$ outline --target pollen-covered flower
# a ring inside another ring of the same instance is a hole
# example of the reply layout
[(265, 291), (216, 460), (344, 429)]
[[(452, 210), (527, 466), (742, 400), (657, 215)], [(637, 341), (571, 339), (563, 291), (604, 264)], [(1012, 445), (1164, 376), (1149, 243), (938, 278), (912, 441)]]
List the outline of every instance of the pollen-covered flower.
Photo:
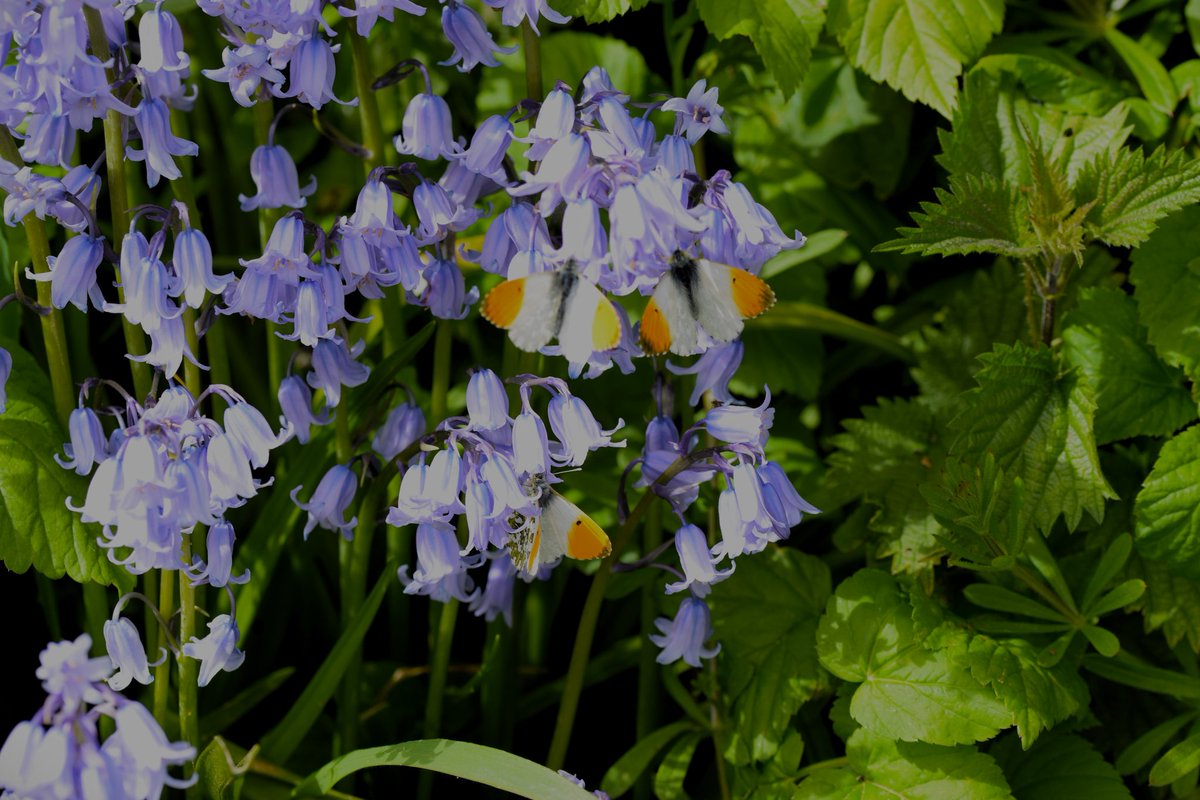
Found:
[(650, 635), (651, 641), (663, 650), (655, 659), (660, 664), (673, 663), (681, 658), (692, 667), (701, 667), (701, 659), (713, 658), (721, 650), (720, 644), (710, 648), (703, 644), (712, 636), (711, 615), (706, 603), (692, 595), (683, 600), (674, 619), (658, 618), (655, 622), (661, 635)]

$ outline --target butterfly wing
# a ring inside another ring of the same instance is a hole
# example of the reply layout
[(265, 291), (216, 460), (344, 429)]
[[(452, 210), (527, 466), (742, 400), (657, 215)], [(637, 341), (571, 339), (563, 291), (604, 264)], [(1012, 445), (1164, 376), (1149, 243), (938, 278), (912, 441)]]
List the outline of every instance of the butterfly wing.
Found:
[(587, 560), (605, 557), (611, 553), (611, 543), (604, 530), (577, 506), (556, 492), (547, 488), (550, 497), (543, 506), (535, 552), (531, 553), (530, 562), (543, 563), (553, 561), (565, 555), (571, 558)]
[(690, 355), (698, 352), (698, 333), (696, 316), (693, 312), (687, 289), (672, 269), (664, 273), (655, 289), (642, 317), (639, 336), (642, 347), (648, 354), (659, 355), (668, 351), (680, 355)]
[(552, 272), (544, 272), (502, 282), (490, 291), (483, 301), (481, 312), (484, 318), (498, 327), (509, 330), (511, 340), (519, 349), (529, 352), (535, 352), (550, 342), (554, 335), (562, 298), (561, 286), (557, 274)]
[(694, 286), (698, 322), (714, 341), (722, 344), (733, 340), (741, 334), (745, 319), (757, 317), (770, 308), (775, 302), (774, 293), (766, 283), (756, 276), (744, 270), (704, 259), (696, 261), (697, 279)]
[(581, 278), (575, 282), (566, 304), (566, 308), (558, 335), (564, 357), (574, 363), (585, 363), (595, 352), (603, 352), (615, 348), (620, 342), (621, 329), (619, 317), (610, 300), (593, 284)]

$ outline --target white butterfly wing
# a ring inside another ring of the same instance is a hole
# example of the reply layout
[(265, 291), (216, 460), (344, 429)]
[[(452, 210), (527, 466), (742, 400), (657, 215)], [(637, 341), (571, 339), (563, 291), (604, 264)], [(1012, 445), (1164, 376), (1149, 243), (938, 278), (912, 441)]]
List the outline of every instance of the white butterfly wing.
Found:
[[(702, 259), (696, 261), (697, 280), (695, 286), (697, 317), (700, 325), (716, 343), (727, 343), (737, 338), (744, 329), (743, 317), (735, 301), (732, 289), (734, 280), (738, 277), (732, 273), (736, 268)], [(743, 280), (755, 278), (743, 270), (735, 270), (747, 276)]]
[(652, 296), (652, 300), (665, 321), (669, 333), (670, 351), (681, 356), (691, 355), (699, 352), (697, 321), (693, 314), (684, 287), (678, 279), (669, 271), (662, 276)]
[(555, 272), (543, 272), (524, 277), (524, 290), (520, 308), (509, 329), (511, 340), (519, 349), (529, 352), (535, 352), (550, 342), (554, 335), (554, 329), (562, 300), (559, 278)]

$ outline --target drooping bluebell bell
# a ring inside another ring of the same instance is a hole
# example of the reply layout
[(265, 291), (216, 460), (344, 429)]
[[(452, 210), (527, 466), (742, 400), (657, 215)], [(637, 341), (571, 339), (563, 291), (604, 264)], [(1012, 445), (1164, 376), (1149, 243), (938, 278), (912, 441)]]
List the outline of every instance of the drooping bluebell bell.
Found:
[(294, 503), (308, 514), (303, 534), (305, 539), (318, 525), (326, 530), (337, 531), (348, 541), (353, 538), (352, 528), (357, 524), (357, 516), (347, 521), (345, 515), (358, 486), (358, 478), (348, 466), (341, 464), (336, 464), (324, 474), (307, 504), (296, 499), (303, 486), (299, 485), (293, 489), (290, 495)]
[(71, 125), (69, 117), (63, 114), (46, 113), (30, 115), (25, 140), (18, 151), (23, 161), (52, 166), (69, 167), (75, 147), (75, 132)]
[(717, 560), (710, 551), (705, 533), (695, 525), (683, 524), (676, 533), (674, 543), (684, 575), (682, 580), (668, 584), (665, 588), (666, 594), (673, 594), (689, 588), (697, 597), (703, 598), (710, 592), (712, 585), (730, 576), (734, 570), (733, 563), (726, 570), (718, 570), (715, 566)]
[(8, 400), (7, 391), (7, 383), (11, 375), (12, 369), (12, 355), (5, 349), (0, 346), (0, 414), (4, 413), (7, 409)]
[(417, 464), (409, 467), (402, 477), (396, 506), (389, 510), (388, 523), (397, 526), (423, 521), (444, 521), (464, 511), (464, 506), (460, 499), (465, 479), (461, 455), (455, 446), (451, 445), (438, 451), (426, 465), (423, 453)]
[(466, 404), (472, 427), (478, 430), (493, 430), (508, 423), (508, 400), (503, 383), (493, 370), (484, 368), (474, 372), (469, 379), (466, 396)]
[(547, 431), (544, 423), (540, 416), (534, 412), (529, 404), (528, 393), (523, 386), (522, 395), (522, 411), (514, 420), (512, 438), (515, 463), (518, 473), (523, 475), (542, 474), (549, 472), (552, 464)]
[[(4, 222), (10, 226), (15, 226), (28, 214), (33, 213), (40, 219), (45, 219), (50, 207), (65, 191), (65, 187), (61, 181), (35, 172), (30, 167), (13, 165), (0, 158), (0, 186), (6, 193), (4, 201)], [(80, 213), (78, 209), (74, 209), (76, 214)]]
[(568, 86), (559, 82), (549, 92), (540, 107), (534, 123), (527, 137), (516, 137), (517, 141), (530, 143), (530, 147), (526, 150), (525, 157), (531, 161), (542, 161), (552, 146), (571, 132), (576, 124), (576, 104)]
[(114, 691), (122, 691), (134, 680), (143, 685), (149, 685), (153, 680), (146, 651), (136, 627), (129, 619), (114, 613), (113, 618), (105, 621), (103, 628), (106, 650), (116, 672), (107, 679), (108, 684)]
[(451, 118), (449, 106), (443, 98), (433, 94), (427, 83), (427, 91), (414, 96), (405, 110), (400, 133), (394, 139), (395, 148), (402, 154), (428, 160), (458, 156), (463, 152), (461, 147), (454, 139), (451, 128)]
[(205, 687), (219, 671), (231, 672), (240, 667), (246, 655), (236, 647), (239, 634), (236, 622), (230, 614), (220, 614), (208, 623), (209, 632), (203, 639), (194, 637), (182, 645), (182, 652), (184, 656), (199, 660), (201, 663), (198, 675), (198, 686)]
[(134, 162), (146, 162), (147, 186), (154, 188), (162, 176), (173, 181), (182, 175), (174, 160), (173, 156), (195, 156), (200, 151), (196, 143), (177, 137), (172, 132), (169, 117), (169, 109), (161, 99), (153, 97), (144, 97), (137, 107), (133, 120), (141, 139), (142, 149), (137, 149), (130, 145), (126, 145), (126, 156)]
[[(521, 277), (544, 269), (540, 265), (545, 259), (545, 255), (552, 250), (549, 231), (545, 220), (529, 202), (515, 202), (488, 225), (484, 238), (482, 249), (478, 256), (479, 265), (486, 271), (508, 277)], [(531, 266), (515, 270), (511, 263), (521, 254), (526, 254)]]
[(424, 433), (426, 426), (425, 416), (421, 408), (410, 400), (391, 409), (384, 423), (377, 430), (372, 439), (371, 448), (386, 461), (391, 461), (412, 444)]
[(498, 182), (504, 181), (503, 160), (513, 136), (513, 124), (507, 116), (491, 115), (481, 123), (472, 137), (469, 147), (458, 156), (465, 167), (474, 173), (489, 177)]
[(269, 48), (259, 43), (242, 43), (235, 49), (226, 46), (222, 53), (223, 67), (218, 69), (205, 69), (201, 72), (211, 80), (227, 83), (236, 102), (243, 107), (250, 107), (254, 105), (259, 87), (264, 84), (270, 91), (283, 84), (285, 75), (269, 63), (272, 52)]
[(159, 5), (142, 13), (138, 24), (140, 53), (140, 58), (136, 66), (136, 71), (145, 93), (163, 100), (177, 108), (189, 108), (193, 99), (186, 96), (183, 81), (187, 76), (190, 64), (189, 55), (184, 51), (182, 31), (176, 18)]
[(774, 417), (774, 409), (770, 408), (770, 389), (766, 388), (764, 400), (760, 406), (754, 407), (726, 403), (714, 406), (704, 417), (703, 422), (706, 431), (717, 441), (733, 444), (745, 444), (761, 449), (765, 445)]
[(222, 588), (229, 584), (244, 584), (250, 580), (249, 568), (236, 576), (232, 575), (233, 551), (235, 540), (235, 532), (233, 526), (223, 518), (210, 525), (206, 538), (207, 562), (197, 557), (187, 570), (193, 585), (210, 585), (216, 588)]
[(202, 369), (207, 370), (207, 366), (200, 364), (191, 350), (186, 338), (182, 316), (176, 316), (168, 318), (163, 318), (157, 329), (150, 334), (151, 340), (149, 351), (143, 356), (125, 355), (130, 360), (149, 364), (162, 370), (165, 376), (173, 377), (177, 374), (184, 358)]
[(413, 194), (413, 204), (419, 218), (418, 240), (421, 245), (441, 241), (449, 231), (464, 231), (484, 214), (482, 209), (465, 206), (456, 202), (441, 185), (425, 180), (416, 187)]
[(489, 622), (498, 616), (502, 615), (507, 625), (511, 628), (513, 623), (513, 592), (516, 576), (516, 570), (510, 558), (505, 554), (498, 554), (490, 559), (486, 582), (483, 592), (470, 602), (469, 610), (476, 616), (482, 616)]
[(768, 260), (784, 249), (792, 249), (803, 246), (806, 238), (798, 231), (790, 238), (785, 235), (772, 214), (763, 206), (755, 201), (744, 184), (734, 181), (727, 170), (719, 170), (707, 183), (701, 204), (694, 211), (706, 223), (700, 240), (701, 250), (705, 257), (723, 263), (736, 264), (755, 272)]
[(308, 374), (307, 381), (312, 388), (324, 391), (326, 404), (330, 407), (336, 407), (340, 402), (342, 387), (355, 387), (365, 382), (369, 376), (370, 368), (354, 360), (363, 350), (365, 343), (361, 340), (355, 344), (353, 348), (348, 348), (341, 338), (325, 338), (318, 341), (313, 349), (313, 371)]
[[(90, 223), (89, 215), (84, 213), (82, 206), (94, 213), (96, 203), (101, 187), (101, 180), (98, 174), (88, 165), (78, 165), (71, 168), (61, 180), (62, 195), (53, 195), (59, 198), (48, 203), (46, 213), (58, 221), (63, 227), (76, 232), (81, 232), (87, 229)], [(79, 204), (68, 199), (66, 195), (73, 195)]]
[(209, 481), (213, 499), (229, 507), (241, 506), (243, 500), (255, 496), (261, 484), (253, 477), (250, 462), (241, 446), (225, 433), (220, 433), (209, 440), (206, 452), (206, 461)]
[(671, 98), (661, 105), (664, 111), (672, 111), (677, 113), (676, 134), (685, 136), (690, 144), (695, 144), (703, 134), (709, 131), (718, 134), (728, 134), (729, 130), (722, 117), (724, 108), (717, 102), (718, 90), (716, 86), (708, 89), (706, 79), (700, 79), (691, 88), (686, 98)]
[(481, 16), (476, 11), (459, 0), (444, 0), (445, 4), (442, 11), (442, 23), (443, 33), (454, 47), (454, 52), (450, 58), (439, 63), (443, 65), (456, 65), (459, 72), (469, 72), (479, 63), (492, 67), (500, 66), (495, 54), (511, 54), (517, 50), (517, 46), (503, 47), (497, 45), (489, 32)]
[(254, 468), (260, 468), (266, 465), (270, 450), (279, 447), (291, 437), (292, 431), (290, 425), (285, 425), (278, 435), (273, 432), (265, 417), (252, 404), (242, 401), (236, 401), (226, 409), (223, 419), (224, 427), (228, 436), (241, 447), (242, 452)]
[(185, 780), (176, 779), (168, 773), (167, 766), (184, 764), (195, 757), (195, 749), (186, 742), (170, 742), (160, 725), (141, 703), (128, 702), (121, 705), (115, 712), (116, 732), (105, 741), (104, 750), (113, 755), (113, 760), (119, 765), (119, 774), (125, 785), (126, 796), (153, 798), (160, 796), (165, 785), (178, 790), (188, 788), (198, 780), (198, 773)]
[(293, 98), (318, 110), (330, 100), (343, 105), (354, 106), (358, 104), (358, 97), (345, 102), (333, 95), (333, 84), (336, 70), (334, 54), (340, 49), (340, 45), (332, 45), (315, 31), (294, 49), (289, 62), (289, 82), (287, 91), (274, 90), (276, 95), (283, 98)]
[(305, 381), (298, 376), (290, 375), (281, 380), (277, 395), (283, 415), (280, 420), (282, 424), (291, 426), (298, 441), (304, 445), (309, 441), (311, 425), (327, 425), (331, 420), (327, 412), (316, 413), (312, 412), (312, 393)]
[(484, 0), (484, 3), (494, 9), (502, 10), (501, 20), (504, 25), (511, 27), (519, 27), (526, 19), (535, 33), (540, 33), (537, 26), (539, 16), (555, 24), (567, 24), (572, 17), (564, 16), (548, 6), (547, 0)]
[(49, 714), (76, 714), (84, 704), (94, 705), (103, 702), (105, 698), (99, 684), (107, 678), (112, 669), (108, 656), (90, 657), (92, 638), (87, 634), (83, 634), (73, 641), (64, 641), (48, 644), (39, 657), (39, 665), (35, 673), (48, 697), (44, 707)]
[(251, 260), (241, 259), (240, 263), (246, 268), (234, 283), (224, 291), (222, 298), (226, 306), (218, 311), (223, 314), (242, 313), (256, 318), (282, 323), (284, 313), (293, 311), (299, 284), (302, 279), (315, 279), (320, 276), (313, 268), (313, 262), (305, 246), (305, 222), (299, 212), (291, 212), (278, 220), (272, 230), (262, 256)]
[(356, 0), (352, 8), (342, 5), (337, 6), (338, 13), (345, 17), (354, 17), (356, 21), (356, 32), (363, 37), (367, 37), (380, 17), (392, 23), (395, 9), (416, 16), (423, 16), (427, 9), (409, 0)]
[(69, 238), (57, 256), (47, 256), (48, 272), (36, 273), (26, 268), (26, 277), (39, 282), (51, 281), (51, 304), (58, 309), (64, 309), (69, 303), (85, 313), (89, 302), (98, 309), (104, 308), (105, 302), (97, 283), (97, 270), (104, 256), (104, 237), (85, 234)]
[(170, 299), (182, 293), (182, 282), (170, 274), (162, 258), (166, 232), (160, 230), (148, 242), (138, 231), (132, 230), (123, 239), (121, 263), (121, 282), (124, 293), (124, 303), (107, 303), (105, 310), (120, 314), (152, 335), (166, 322), (180, 317), (184, 311)]
[(418, 565), (410, 579), (407, 564), (398, 568), (398, 577), (403, 585), (405, 594), (426, 595), (439, 602), (447, 602), (451, 599), (469, 603), (474, 601), (480, 592), (467, 572), (469, 566), (475, 566), (483, 556), (466, 559), (460, 556), (458, 543), (452, 526), (444, 522), (432, 521), (419, 523), (416, 533), (416, 546)]
[(212, 250), (207, 238), (203, 232), (189, 224), (185, 210), (182, 220), (183, 229), (176, 234), (174, 241), (172, 263), (179, 280), (184, 302), (189, 306), (196, 309), (200, 308), (207, 292), (218, 296), (234, 279), (233, 275), (218, 276), (213, 273), (212, 264)]
[[(68, 422), (70, 442), (64, 446), (65, 459), (54, 456), (57, 463), (65, 469), (71, 469), (80, 475), (87, 475), (95, 464), (99, 464), (108, 457), (107, 440), (96, 412), (89, 407), (80, 407), (72, 410)], [(0, 364), (4, 360), (0, 355)]]
[(680, 367), (668, 360), (666, 366), (669, 371), (677, 375), (696, 374), (696, 382), (688, 404), (694, 407), (700, 404), (704, 392), (711, 391), (715, 402), (730, 403), (733, 399), (729, 391), (728, 384), (741, 364), (744, 353), (744, 343), (739, 339), (728, 343), (711, 347), (706, 351), (689, 367)]
[(650, 636), (651, 641), (663, 650), (655, 659), (659, 664), (670, 664), (682, 658), (691, 667), (701, 667), (701, 660), (715, 657), (722, 647), (719, 643), (712, 647), (705, 647), (705, 642), (712, 636), (711, 615), (706, 602), (690, 595), (683, 600), (674, 619), (658, 618), (655, 623), (661, 634)]
[(757, 470), (768, 512), (776, 524), (777, 532), (782, 527), (782, 535), (786, 536), (787, 531), (801, 522), (805, 514), (818, 514), (820, 510), (800, 496), (780, 465), (772, 461), (766, 461)]
[(415, 292), (412, 299), (417, 303), (428, 308), (433, 316), (442, 319), (464, 319), (479, 297), (478, 286), (467, 289), (462, 271), (453, 260), (441, 258), (433, 258), (423, 271), (424, 287)]
[(561, 445), (561, 452), (554, 456), (559, 463), (570, 466), (580, 466), (590, 451), (606, 446), (623, 447), (625, 442), (614, 443), (610, 437), (624, 425), (621, 419), (611, 430), (604, 431), (584, 401), (577, 396), (560, 393), (552, 397), (548, 406), (548, 414), (550, 425)]
[(314, 175), (304, 187), (300, 187), (297, 169), (290, 153), (280, 145), (267, 144), (256, 147), (251, 156), (251, 174), (257, 190), (254, 196), (238, 195), (242, 210), (247, 211), (262, 208), (303, 208), (306, 204), (306, 198), (316, 190), (317, 183)]

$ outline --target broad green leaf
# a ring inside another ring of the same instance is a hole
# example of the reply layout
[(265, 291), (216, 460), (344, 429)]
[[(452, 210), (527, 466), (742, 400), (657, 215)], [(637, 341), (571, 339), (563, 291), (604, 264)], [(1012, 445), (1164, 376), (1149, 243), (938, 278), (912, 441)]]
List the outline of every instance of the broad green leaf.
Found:
[(957, 79), (965, 65), (978, 57), (994, 34), (1001, 29), (1004, 5), (996, 0), (970, 0), (963, 2), (948, 0), (835, 0), (829, 6), (829, 26), (854, 64), (872, 77), (897, 89), (912, 101), (927, 104), (949, 119), (956, 105)]
[(792, 549), (772, 549), (752, 559), (741, 560), (734, 575), (714, 587), (710, 600), (714, 630), (722, 648), (719, 673), (730, 709), (725, 756), (736, 765), (767, 759), (775, 752), (790, 720), (802, 703), (829, 686), (829, 679), (818, 662), (814, 645), (818, 618), (830, 593), (830, 570), (821, 560)]
[(413, 741), (353, 751), (331, 761), (307, 777), (293, 792), (294, 797), (319, 796), (330, 790), (343, 778), (360, 770), (383, 766), (404, 766), (430, 770), (465, 779), (509, 792), (517, 796), (534, 800), (594, 800), (594, 795), (544, 766), (504, 751), (472, 743), (442, 739)]
[(1131, 800), (1131, 795), (1115, 769), (1084, 739), (1078, 735), (1053, 732), (1040, 738), (1033, 747), (1023, 752), (1015, 739), (1002, 740), (991, 751), (1003, 768), (1016, 800)]
[(604, 65), (614, 84), (632, 96), (647, 93), (656, 87), (650, 85), (651, 77), (643, 52), (619, 39), (583, 31), (557, 30), (542, 37), (542, 56), (543, 74), (550, 80), (559, 78), (577, 85), (591, 68), (598, 64)]
[(1137, 42), (1114, 27), (1109, 27), (1105, 33), (1105, 38), (1117, 53), (1133, 75), (1147, 101), (1158, 110), (1167, 114), (1171, 113), (1178, 101), (1178, 95), (1169, 74), (1158, 59), (1149, 53)]
[(1200, 579), (1200, 426), (1193, 426), (1168, 441), (1163, 447), (1134, 504), (1135, 525), (1134, 534), (1138, 550), (1143, 556), (1160, 561), (1187, 578)]
[(1095, 625), (1088, 625), (1083, 627), (1081, 631), (1097, 652), (1106, 657), (1114, 657), (1120, 650), (1120, 644), (1118, 638), (1108, 630)]
[(7, 409), (0, 417), (0, 560), (8, 570), (21, 574), (32, 567), (45, 576), (57, 579), (65, 575), (80, 583), (91, 581), (128, 591), (133, 585), (133, 577), (123, 568), (113, 564), (97, 541), (101, 536), (100, 526), (81, 522), (79, 514), (67, 508), (66, 502), (83, 505), (91, 477), (82, 477), (56, 464), (54, 454), (62, 455), (67, 436), (55, 418), (49, 381), (34, 358), (13, 342), (3, 341), (1, 345), (12, 355), (12, 373), (7, 385)]
[(1084, 290), (1079, 303), (1066, 317), (1062, 334), (1064, 356), (1087, 380), (1096, 391), (1096, 440), (1101, 444), (1141, 435), (1161, 436), (1169, 434), (1197, 417), (1197, 406), (1186, 387), (1182, 370), (1164, 364), (1150, 346), (1145, 329), (1137, 320), (1137, 306), (1133, 298), (1118, 290), (1093, 288)]
[(1084, 220), (1090, 237), (1114, 246), (1129, 247), (1142, 243), (1152, 234), (1161, 219), (1200, 200), (1200, 160), (1192, 159), (1182, 150), (1169, 153), (1161, 147), (1147, 157), (1140, 149), (1120, 148), (1105, 151), (1082, 170), (1074, 186), (1075, 199), (1078, 206), (1092, 205)]
[(209, 742), (197, 758), (196, 773), (199, 777), (198, 783), (205, 797), (215, 800), (237, 800), (241, 795), (242, 777), (253, 757), (248, 754), (239, 762), (235, 758), (226, 741), (219, 735)]
[(966, 408), (952, 424), (962, 432), (951, 449), (951, 455), (971, 455), (980, 459), (989, 451), (995, 454), (998, 464), (1010, 475), (1022, 479), (1024, 490), (1024, 506), (1032, 521), (1046, 533), (1062, 513), (1069, 529), (1077, 527), (1085, 509), (1096, 521), (1103, 518), (1105, 499), (1115, 496), (1101, 472), (1092, 427), (1094, 403), (1088, 388), (1073, 374), (1062, 375), (1052, 353), (1046, 348), (1034, 349), (1021, 344), (1011, 347), (1000, 344), (992, 353), (981, 357), (985, 364), (977, 376), (979, 387), (966, 402)]
[(785, 96), (794, 92), (804, 78), (812, 51), (825, 24), (825, 4), (814, 0), (697, 0), (697, 7), (706, 26), (719, 40), (735, 35), (744, 35), (749, 37), (767, 69), (774, 77)]
[(1189, 712), (1172, 718), (1154, 727), (1129, 744), (1113, 764), (1120, 774), (1125, 775), (1138, 771), (1145, 766), (1169, 744), (1182, 729), (1197, 718), (1195, 712)]
[(1200, 652), (1200, 583), (1175, 574), (1163, 562), (1135, 557), (1131, 561), (1128, 574), (1138, 577), (1145, 581), (1147, 587), (1139, 605), (1144, 621), (1145, 632), (1161, 630), (1169, 645), (1173, 647), (1185, 639), (1193, 651)]
[(580, 16), (587, 22), (593, 24), (607, 22), (632, 10), (637, 10), (646, 6), (650, 0), (554, 0), (551, 6), (561, 13), (572, 16)]
[(821, 664), (836, 676), (846, 681), (861, 682), (875, 666), (910, 648), (916, 641), (912, 617), (912, 608), (892, 577), (879, 570), (863, 569), (841, 582), (828, 602), (817, 631), (817, 651)]
[(695, 727), (692, 723), (684, 721), (673, 723), (653, 731), (638, 741), (617, 760), (604, 775), (600, 788), (610, 796), (620, 796), (629, 790), (637, 780), (649, 767), (655, 758), (674, 740), (682, 734), (694, 731)]
[(704, 737), (702, 733), (692, 733), (679, 738), (669, 749), (659, 765), (654, 778), (654, 792), (658, 800), (682, 800), (687, 797), (683, 784), (693, 759), (697, 747)]
[(1068, 54), (1047, 45), (1014, 39), (994, 42), (988, 53), (977, 62), (972, 71), (1011, 75), (1031, 98), (1071, 113), (1102, 116), (1114, 108), (1127, 94), (1115, 79), (1092, 68)]
[(1200, 207), (1191, 207), (1167, 218), (1142, 246), (1133, 251), (1130, 279), (1136, 287), (1134, 297), (1137, 302), (1140, 320), (1147, 330), (1150, 343), (1167, 363), (1183, 367), (1194, 381), (1200, 378), (1200, 330), (1192, 304), (1180, 299), (1200, 297)]
[(1185, 9), (1185, 15), (1189, 37), (1191, 38), (1193, 46), (1197, 53), (1200, 53), (1200, 0), (1188, 0)]
[(959, 562), (978, 569), (990, 568), (1000, 559), (1012, 559), (1024, 552), (1025, 538), (1022, 524), (1023, 486), (1010, 483), (997, 465), (994, 456), (988, 453), (979, 467), (952, 458), (946, 460), (940, 483), (921, 486), (922, 494), (929, 504), (932, 512), (947, 531), (941, 539)]
[(383, 572), (308, 684), (285, 715), (261, 740), (263, 756), (276, 763), (284, 763), (306, 737), (327, 703), (335, 691), (349, 662), (359, 651), (364, 637), (378, 610), (390, 582), (395, 580), (395, 563), (386, 565)]
[(1043, 731), (1087, 708), (1089, 698), (1087, 686), (1073, 667), (1061, 664), (1049, 669), (1037, 664), (1037, 650), (1024, 639), (997, 639), (979, 635), (971, 638), (966, 657), (972, 676), (981, 683), (991, 687), (1008, 711), (1013, 715), (1023, 747), (1028, 749)]
[(1003, 773), (991, 757), (970, 746), (946, 747), (920, 743), (893, 742), (860, 729), (851, 736), (847, 744), (848, 766), (815, 771), (800, 784), (797, 797), (807, 800), (895, 800), (899, 798), (928, 798), (932, 800), (1008, 800), (1011, 796)]
[(1152, 767), (1149, 777), (1150, 786), (1162, 786), (1170, 784), (1200, 766), (1200, 733), (1196, 733), (1168, 750), (1158, 762)]

